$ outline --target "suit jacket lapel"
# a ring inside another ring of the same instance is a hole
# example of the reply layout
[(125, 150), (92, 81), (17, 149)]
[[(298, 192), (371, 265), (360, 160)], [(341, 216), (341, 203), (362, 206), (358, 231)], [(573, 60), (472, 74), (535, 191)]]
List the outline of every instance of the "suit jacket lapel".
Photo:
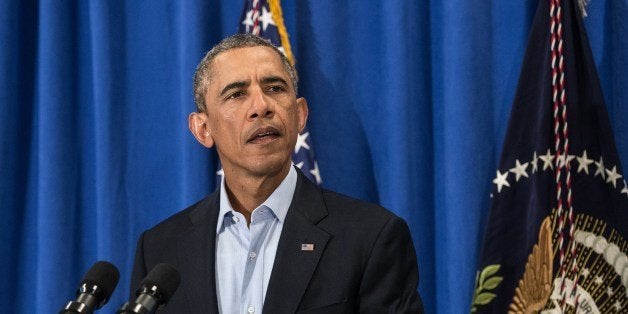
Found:
[(215, 285), (215, 255), (216, 227), (219, 209), (219, 190), (211, 195), (199, 205), (197, 209), (189, 215), (192, 225), (188, 232), (184, 233), (179, 240), (179, 262), (181, 266), (181, 277), (185, 284), (188, 303), (192, 313), (218, 313), (218, 306)]
[[(271, 276), (266, 295), (263, 313), (295, 313), (307, 286), (329, 239), (330, 235), (315, 225), (328, 214), (322, 198), (321, 190), (312, 184), (299, 170), (299, 175), (294, 196), (285, 220), (279, 242)], [(306, 249), (302, 251), (302, 244), (313, 244), (313, 250)]]

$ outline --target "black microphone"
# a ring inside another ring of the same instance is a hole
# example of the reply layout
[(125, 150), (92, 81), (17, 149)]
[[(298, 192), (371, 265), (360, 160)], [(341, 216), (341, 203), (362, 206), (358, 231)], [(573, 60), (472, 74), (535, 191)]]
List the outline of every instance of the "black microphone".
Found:
[(180, 276), (177, 270), (169, 264), (162, 263), (155, 266), (144, 279), (136, 293), (137, 299), (133, 302), (127, 302), (115, 313), (122, 314), (145, 314), (154, 313), (159, 308), (165, 306), (177, 289), (180, 283)]
[(93, 311), (99, 309), (107, 303), (119, 280), (119, 273), (116, 267), (111, 263), (104, 261), (98, 261), (88, 270), (84, 276), (76, 293), (77, 297), (76, 301), (70, 301), (58, 314), (81, 313), (93, 313)]

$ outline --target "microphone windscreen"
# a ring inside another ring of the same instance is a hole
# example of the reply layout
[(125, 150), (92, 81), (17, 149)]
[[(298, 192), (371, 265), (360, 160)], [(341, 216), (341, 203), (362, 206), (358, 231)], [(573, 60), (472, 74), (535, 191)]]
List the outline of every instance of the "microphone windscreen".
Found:
[(172, 266), (168, 264), (164, 263), (160, 263), (153, 268), (148, 274), (142, 282), (140, 286), (155, 286), (159, 287), (159, 291), (162, 295), (164, 304), (168, 302), (177, 289), (180, 283), (180, 276), (178, 271)]
[(98, 261), (88, 270), (81, 281), (81, 284), (96, 285), (102, 289), (104, 296), (103, 294), (105, 300), (108, 300), (112, 294), (119, 280), (119, 272), (117, 268), (112, 264), (108, 262), (104, 261)]

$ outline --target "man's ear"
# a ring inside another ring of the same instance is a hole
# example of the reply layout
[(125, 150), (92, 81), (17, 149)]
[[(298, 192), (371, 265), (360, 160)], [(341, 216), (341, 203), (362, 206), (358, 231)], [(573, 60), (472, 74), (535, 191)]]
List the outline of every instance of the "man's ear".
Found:
[(199, 143), (208, 148), (210, 148), (215, 144), (211, 134), (211, 131), (208, 124), (208, 118), (206, 113), (198, 112), (193, 112), (188, 116), (189, 128), (191, 132)]
[(300, 133), (303, 131), (306, 125), (308, 114), (308, 109), (307, 102), (305, 98), (302, 97), (297, 99), (298, 122), (299, 132)]

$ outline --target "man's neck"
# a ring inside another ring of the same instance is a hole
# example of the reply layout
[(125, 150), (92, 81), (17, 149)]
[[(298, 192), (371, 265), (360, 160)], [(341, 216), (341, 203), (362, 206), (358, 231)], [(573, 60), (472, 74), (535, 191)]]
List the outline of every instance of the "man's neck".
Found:
[(225, 172), (225, 185), (228, 198), (233, 209), (244, 215), (247, 221), (247, 225), (250, 224), (252, 211), (263, 203), (276, 189), (286, 177), (291, 167), (291, 163), (289, 163), (278, 172), (263, 176), (257, 176), (245, 174), (237, 174)]

